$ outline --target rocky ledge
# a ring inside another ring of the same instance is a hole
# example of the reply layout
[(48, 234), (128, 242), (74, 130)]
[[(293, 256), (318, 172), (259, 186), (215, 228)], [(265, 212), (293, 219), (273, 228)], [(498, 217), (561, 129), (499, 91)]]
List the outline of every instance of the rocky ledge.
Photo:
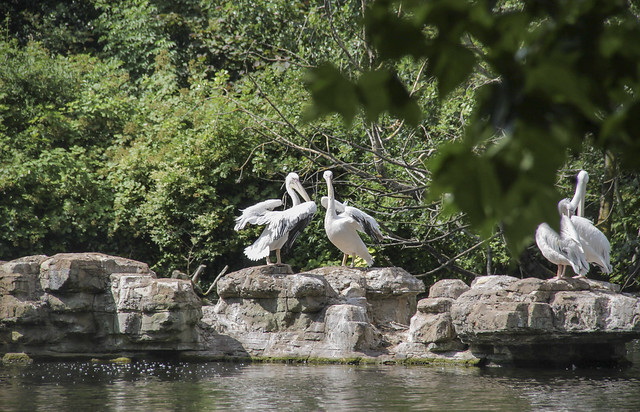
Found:
[(625, 362), (625, 343), (640, 338), (640, 298), (618, 292), (613, 284), (582, 279), (547, 280), (492, 276), (478, 278), (469, 286), (459, 280), (443, 280), (430, 287), (428, 297), (418, 300), (426, 291), (422, 282), (400, 268), (353, 269), (340, 267), (327, 267), (295, 274), (288, 265), (251, 267), (227, 275), (218, 281), (218, 302), (214, 305), (203, 304), (188, 280), (159, 278), (143, 263), (101, 254), (89, 253), (27, 257), (0, 264), (0, 354), (23, 352), (34, 358), (174, 355), (193, 360), (232, 359), (349, 362), (453, 362), (477, 364), (556, 366), (583, 365), (615, 365)]

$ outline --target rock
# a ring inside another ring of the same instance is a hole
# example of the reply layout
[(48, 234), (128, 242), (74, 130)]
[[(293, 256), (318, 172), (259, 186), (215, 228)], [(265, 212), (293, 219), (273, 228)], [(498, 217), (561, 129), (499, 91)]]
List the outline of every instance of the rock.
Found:
[(84, 254), (59, 254), (41, 263), (40, 272), (40, 278), (42, 289), (47, 292), (82, 292), (97, 293), (104, 292), (109, 285), (109, 278), (104, 274), (121, 273), (149, 273), (148, 265), (127, 259), (109, 256), (97, 253), (86, 253)]
[(374, 346), (374, 334), (365, 309), (361, 306), (346, 304), (340, 305), (333, 305), (327, 308), (325, 319), (326, 342), (330, 349), (339, 351), (354, 352), (360, 350), (369, 349)]
[[(559, 280), (521, 279), (499, 276), (489, 276), (475, 280), (470, 289), (452, 303), (451, 314), (455, 330), (462, 341), (470, 345), (475, 355), (499, 364), (519, 364), (526, 365), (545, 364), (561, 366), (594, 363), (607, 364), (619, 363), (624, 343), (640, 335), (640, 299), (615, 293), (612, 287), (593, 281), (568, 278)], [(598, 347), (599, 351), (589, 351), (589, 347)]]
[(25, 353), (5, 353), (2, 359), (2, 364), (21, 365), (27, 365), (33, 363), (33, 359)]
[(429, 298), (436, 298), (441, 297), (445, 298), (456, 299), (463, 293), (469, 290), (469, 286), (465, 284), (462, 280), (456, 279), (445, 279), (439, 281), (432, 285), (429, 291)]
[(4, 263), (0, 267), (0, 352), (24, 352), (37, 356), (46, 356), (51, 353), (72, 353), (132, 351), (171, 350), (197, 347), (199, 337), (197, 325), (201, 317), (200, 309), (201, 301), (195, 296), (189, 281), (158, 279), (145, 263), (96, 253), (60, 254), (53, 256), (31, 256)]
[(449, 313), (439, 313), (439, 314), (415, 316), (412, 319), (409, 331), (409, 342), (434, 343), (439, 343), (451, 341), (456, 338), (456, 333)]
[[(283, 275), (269, 272), (269, 266), (259, 266), (238, 271), (227, 275), (225, 282), (218, 285), (218, 293), (221, 298), (213, 309), (203, 308), (203, 323), (207, 325), (204, 332), (203, 340), (222, 347), (224, 353), (238, 353), (238, 342), (250, 357), (285, 357), (295, 353), (297, 357), (343, 359), (384, 352), (384, 342), (395, 341), (398, 330), (404, 333), (415, 310), (417, 294), (424, 291), (423, 283), (399, 268), (389, 268), (365, 270), (342, 267), (319, 268), (305, 273)], [(381, 333), (381, 328), (390, 330)], [(265, 288), (269, 293), (257, 289)]]
[(342, 267), (328, 267), (295, 274), (288, 265), (253, 266), (227, 275), (218, 280), (218, 303), (203, 306), (189, 279), (159, 278), (142, 262), (94, 253), (27, 257), (0, 264), (0, 353), (23, 353), (33, 358), (80, 356), (108, 359), (153, 353), (175, 353), (191, 359), (261, 358), (274, 359), (397, 362), (459, 362), (475, 364), (569, 366), (587, 364), (614, 365), (623, 362), (626, 342), (640, 337), (640, 298), (619, 292), (615, 285), (586, 279), (522, 279), (506, 276), (479, 277), (468, 286), (456, 279), (439, 281), (430, 288), (428, 298), (416, 300), (425, 290), (423, 283), (400, 268), (357, 269)]
[(435, 314), (444, 313), (450, 312), (454, 299), (446, 297), (438, 297), (434, 298), (430, 297), (418, 301), (417, 310), (422, 313), (431, 313)]

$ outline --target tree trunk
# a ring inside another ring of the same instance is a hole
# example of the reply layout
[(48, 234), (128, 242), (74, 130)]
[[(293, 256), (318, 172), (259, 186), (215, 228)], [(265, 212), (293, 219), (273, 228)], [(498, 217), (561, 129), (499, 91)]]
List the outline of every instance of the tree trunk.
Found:
[(604, 234), (608, 237), (610, 237), (611, 227), (611, 221), (610, 217), (613, 209), (614, 194), (615, 164), (616, 159), (613, 153), (607, 150), (604, 155), (604, 169), (605, 175), (601, 186), (600, 205), (599, 213), (597, 221), (597, 225)]

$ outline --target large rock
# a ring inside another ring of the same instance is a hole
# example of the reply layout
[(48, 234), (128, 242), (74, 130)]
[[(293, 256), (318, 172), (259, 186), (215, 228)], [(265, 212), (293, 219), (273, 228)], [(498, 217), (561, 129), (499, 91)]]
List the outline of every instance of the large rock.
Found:
[(225, 355), (242, 353), (251, 357), (285, 357), (326, 359), (373, 358), (389, 353), (387, 348), (396, 338), (397, 328), (392, 325), (400, 325), (400, 330), (406, 330), (416, 307), (416, 295), (424, 291), (423, 283), (400, 268), (387, 268), (366, 270), (342, 267), (327, 267), (293, 275), (286, 270), (274, 271), (273, 266), (260, 266), (245, 269), (226, 275), (218, 284), (219, 301), (213, 309), (203, 308), (203, 339), (207, 344), (211, 355)]
[(136, 351), (190, 349), (196, 348), (199, 343), (197, 324), (201, 316), (201, 301), (194, 293), (190, 282), (167, 279), (158, 279), (145, 263), (97, 253), (81, 253), (27, 257), (0, 264), (0, 352), (27, 352), (34, 356), (68, 356), (72, 354), (96, 354), (117, 352), (127, 350)]
[(640, 300), (634, 296), (617, 293), (611, 284), (583, 279), (542, 280), (536, 279), (520, 279), (504, 276), (488, 276), (475, 280), (470, 289), (453, 302), (451, 315), (456, 332), (461, 341), (470, 345), (475, 355), (496, 363), (568, 365), (598, 363), (607, 364), (616, 363), (622, 360), (625, 342), (640, 337)]

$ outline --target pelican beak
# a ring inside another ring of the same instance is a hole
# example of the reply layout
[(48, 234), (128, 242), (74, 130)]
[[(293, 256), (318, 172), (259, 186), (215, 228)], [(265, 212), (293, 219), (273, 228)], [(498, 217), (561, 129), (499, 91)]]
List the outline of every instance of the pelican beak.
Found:
[(311, 201), (311, 200), (306, 191), (301, 183), (298, 179), (297, 179), (293, 181), (293, 185), (297, 188), (300, 195), (304, 198), (306, 202)]

